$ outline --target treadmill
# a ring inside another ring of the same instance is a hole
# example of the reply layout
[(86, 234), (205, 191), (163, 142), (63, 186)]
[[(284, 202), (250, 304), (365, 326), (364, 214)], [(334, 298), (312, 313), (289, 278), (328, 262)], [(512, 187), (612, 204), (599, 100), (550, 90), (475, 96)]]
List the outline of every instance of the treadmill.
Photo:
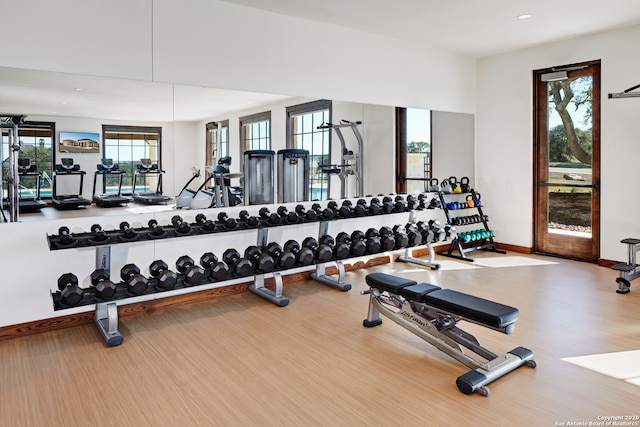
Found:
[(39, 212), (42, 208), (46, 207), (46, 203), (40, 197), (41, 184), (42, 174), (37, 170), (37, 166), (31, 163), (31, 160), (27, 158), (18, 158), (18, 171), (21, 187), (22, 187), (24, 181), (35, 181), (35, 192), (33, 188), (30, 190), (31, 196), (24, 196), (21, 191), (19, 191), (18, 198), (18, 204), (20, 212), (31, 213)]
[[(52, 201), (57, 209), (79, 209), (91, 204), (91, 201), (82, 197), (82, 191), (85, 171), (80, 170), (80, 166), (74, 163), (72, 158), (61, 158), (61, 164), (54, 165), (54, 170), (52, 174)], [(63, 195), (59, 195), (57, 192), (57, 183), (60, 177), (79, 177), (79, 190), (77, 194)]]
[[(141, 203), (149, 205), (166, 204), (171, 200), (171, 197), (163, 195), (161, 191), (162, 177), (165, 171), (158, 168), (158, 165), (152, 163), (151, 159), (144, 158), (137, 164), (137, 168), (134, 173), (132, 188), (132, 197), (135, 202)], [(136, 186), (138, 177), (143, 177), (142, 181), (146, 182), (146, 177), (155, 175), (157, 178), (157, 183), (155, 191), (151, 192), (136, 192)]]
[[(133, 199), (122, 195), (121, 190), (124, 176), (127, 172), (119, 169), (119, 164), (113, 162), (113, 159), (107, 158), (101, 159), (101, 164), (97, 164), (97, 169), (94, 175), (92, 197), (93, 201), (97, 206), (106, 207), (115, 207), (128, 204)], [(108, 175), (113, 175), (118, 176), (118, 182), (117, 193), (107, 193), (106, 186), (106, 180)], [(96, 194), (96, 189), (98, 176), (102, 177), (104, 193)]]

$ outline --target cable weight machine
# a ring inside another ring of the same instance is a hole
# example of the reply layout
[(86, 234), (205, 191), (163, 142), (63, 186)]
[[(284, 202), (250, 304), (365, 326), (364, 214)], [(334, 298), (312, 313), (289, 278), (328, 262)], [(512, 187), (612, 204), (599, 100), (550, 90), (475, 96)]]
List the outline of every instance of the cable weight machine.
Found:
[[(348, 178), (353, 175), (356, 181), (355, 193), (353, 197), (364, 197), (364, 183), (362, 166), (363, 154), (363, 138), (359, 131), (357, 126), (362, 125), (361, 121), (352, 122), (345, 120), (341, 120), (340, 124), (324, 123), (317, 127), (317, 129), (333, 129), (340, 141), (341, 147), (341, 163), (338, 165), (321, 165), (320, 167), (323, 173), (334, 174), (339, 177), (341, 184), (341, 199), (349, 198)], [(347, 149), (342, 129), (348, 127), (354, 132), (357, 143), (358, 149), (356, 153)]]
[[(9, 217), (10, 222), (19, 222), (19, 183), (20, 185), (18, 160), (20, 149), (21, 150), (18, 132), (19, 126), (24, 123), (26, 115), (0, 115), (0, 128), (4, 129), (8, 129), (8, 145), (9, 151), (8, 155), (9, 165), (9, 170), (7, 174)], [(4, 198), (4, 190), (0, 179), (0, 198)], [(2, 158), (4, 164), (4, 154), (0, 145), (0, 158)], [(2, 211), (2, 215), (6, 223), (7, 219)]]

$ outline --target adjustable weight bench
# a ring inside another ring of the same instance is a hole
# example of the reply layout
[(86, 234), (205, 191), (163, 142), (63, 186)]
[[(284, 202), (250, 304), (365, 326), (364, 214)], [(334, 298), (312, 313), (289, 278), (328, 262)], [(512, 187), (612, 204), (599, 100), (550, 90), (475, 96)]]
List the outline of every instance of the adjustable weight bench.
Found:
[(450, 289), (442, 289), (436, 285), (421, 283), (382, 273), (373, 273), (366, 276), (366, 281), (370, 289), (363, 293), (371, 295), (367, 319), (363, 320), (364, 327), (373, 327), (382, 324), (381, 314), (385, 316), (472, 369), (457, 379), (456, 384), (463, 393), (470, 394), (477, 392), (485, 397), (489, 395), (487, 384), (523, 365), (536, 367), (532, 351), (522, 347), (518, 347), (502, 355), (498, 355), (481, 346), (479, 342), (473, 335), (458, 328), (457, 323), (462, 319), (507, 334), (513, 333), (519, 313), (518, 309)]

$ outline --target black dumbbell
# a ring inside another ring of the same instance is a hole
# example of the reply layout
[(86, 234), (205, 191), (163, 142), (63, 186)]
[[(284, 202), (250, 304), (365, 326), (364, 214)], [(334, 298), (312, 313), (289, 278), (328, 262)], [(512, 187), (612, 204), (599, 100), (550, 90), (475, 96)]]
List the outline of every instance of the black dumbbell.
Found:
[(333, 252), (333, 257), (338, 260), (349, 258), (350, 254), (350, 250), (348, 244), (344, 242), (336, 242), (332, 236), (329, 235), (325, 235), (320, 237), (319, 241), (321, 245), (322, 244), (327, 245), (331, 247)]
[(258, 226), (259, 225), (259, 221), (256, 217), (251, 215), (245, 210), (241, 210), (239, 213), (239, 218), (242, 223), (248, 228), (254, 228)]
[(198, 285), (203, 282), (205, 278), (205, 273), (201, 266), (196, 265), (193, 259), (187, 255), (183, 255), (178, 258), (176, 262), (176, 268), (178, 272), (184, 275), (184, 282), (189, 285)]
[(412, 247), (417, 246), (422, 244), (422, 235), (416, 224), (408, 223), (405, 227), (405, 231), (408, 237), (408, 242), (407, 247)]
[(315, 256), (313, 251), (306, 247), (301, 247), (297, 241), (293, 240), (289, 240), (284, 244), (283, 249), (290, 252), (295, 256), (296, 260), (296, 264), (300, 266), (307, 266), (313, 264)]
[(349, 200), (344, 200), (341, 205), (339, 209), (338, 207), (337, 213), (340, 218), (349, 218), (353, 216), (353, 205), (351, 201)]
[(394, 202), (394, 206), (393, 211), (396, 212), (405, 212), (407, 209), (407, 204), (402, 196), (399, 195), (395, 197)]
[(417, 210), (421, 209), (419, 202), (415, 195), (411, 194), (407, 196), (406, 201), (407, 209), (410, 210)]
[(156, 239), (162, 238), (166, 237), (166, 233), (163, 227), (158, 224), (157, 220), (153, 219), (152, 219), (148, 221), (148, 225), (149, 229), (148, 234), (149, 238)]
[(366, 200), (362, 199), (358, 199), (355, 206), (353, 206), (352, 211), (353, 215), (357, 217), (361, 217), (366, 215), (367, 213), (367, 204)]
[(262, 249), (254, 245), (251, 245), (245, 249), (244, 256), (247, 259), (253, 264), (254, 268), (257, 273), (268, 273), (274, 271), (276, 267), (274, 258), (267, 253), (262, 251)]
[(288, 223), (297, 223), (301, 220), (300, 219), (299, 215), (294, 211), (288, 211), (288, 209), (284, 206), (278, 206), (277, 211), (278, 215), (285, 221)]
[(175, 233), (178, 235), (187, 235), (191, 233), (191, 228), (190, 224), (185, 221), (178, 215), (174, 215), (171, 219), (171, 222), (174, 228)]
[(236, 219), (234, 218), (229, 217), (227, 213), (225, 212), (220, 212), (217, 216), (218, 223), (220, 223), (225, 229), (230, 230), (234, 230), (237, 228), (238, 224)]
[(79, 243), (78, 242), (70, 231), (68, 227), (63, 226), (58, 229), (58, 236), (59, 238), (55, 246), (67, 248), (75, 246)]
[(64, 273), (58, 279), (58, 289), (60, 290), (61, 302), (64, 306), (70, 306), (68, 307), (77, 306), (82, 301), (84, 293), (83, 289), (79, 285), (77, 276), (72, 273)]
[(99, 244), (105, 243), (109, 240), (109, 236), (107, 235), (105, 229), (104, 231), (100, 224), (93, 224), (91, 227), (92, 236), (89, 240), (93, 243), (101, 243)]
[(364, 255), (367, 251), (367, 246), (365, 233), (359, 230), (356, 230), (351, 233), (350, 238), (351, 239), (350, 250), (352, 256), (360, 256)]
[(381, 247), (382, 251), (390, 251), (396, 249), (396, 242), (393, 231), (390, 227), (384, 226), (379, 229), (379, 233), (381, 242)]
[(333, 255), (333, 249), (327, 245), (321, 245), (315, 238), (311, 237), (306, 237), (302, 242), (302, 247), (310, 249), (312, 251), (317, 262), (322, 263), (327, 262), (331, 260)]
[(426, 193), (422, 193), (418, 195), (418, 206), (416, 209), (420, 210), (427, 209), (428, 207), (428, 194)]
[(392, 213), (394, 210), (394, 205), (393, 200), (388, 196), (384, 196), (386, 197), (383, 197), (381, 209), (382, 213), (387, 214)]
[(264, 207), (262, 207), (259, 211), (259, 217), (264, 221), (271, 225), (276, 225), (280, 223), (280, 216), (276, 213), (271, 213), (268, 208)]
[(318, 219), (323, 220), (330, 220), (334, 218), (334, 214), (333, 210), (328, 207), (323, 209), (319, 203), (315, 203), (311, 205), (311, 209), (316, 212)]
[(150, 273), (156, 280), (156, 284), (155, 286), (158, 290), (163, 291), (174, 289), (177, 283), (177, 274), (168, 268), (167, 263), (162, 260), (154, 260), (150, 265), (149, 269)]
[(139, 236), (135, 229), (131, 227), (129, 223), (125, 221), (124, 221), (119, 224), (119, 229), (121, 230), (120, 239), (126, 241), (132, 241), (136, 240), (140, 237)]
[(444, 229), (446, 238), (448, 238), (453, 239), (457, 237), (457, 231), (454, 227), (450, 225), (446, 225)]
[(212, 281), (222, 281), (226, 279), (229, 275), (229, 266), (225, 262), (219, 261), (216, 255), (211, 252), (206, 252), (201, 256), (200, 261), (200, 265), (205, 269), (205, 273), (208, 274)]
[(382, 249), (382, 245), (378, 229), (373, 228), (369, 228), (365, 233), (366, 243), (366, 252), (369, 254), (379, 253)]
[(96, 269), (91, 273), (90, 277), (91, 283), (95, 290), (95, 294), (97, 299), (104, 300), (111, 300), (115, 296), (117, 288), (115, 284), (110, 280), (108, 271), (104, 269)]
[(380, 204), (380, 200), (379, 199), (374, 197), (370, 201), (368, 209), (368, 213), (371, 215), (377, 215), (381, 213), (382, 207)]
[(240, 277), (245, 277), (254, 274), (254, 268), (252, 263), (247, 259), (242, 257), (236, 249), (230, 248), (223, 253), (223, 261), (228, 265), (230, 270), (235, 276)]
[(366, 244), (364, 241), (364, 234), (362, 234), (362, 238), (360, 238), (360, 234), (354, 232), (351, 234), (355, 237), (355, 241), (352, 236), (345, 232), (339, 232), (336, 237), (336, 242), (346, 244), (349, 246), (349, 252), (351, 256), (362, 256), (366, 251)]
[(205, 215), (201, 213), (200, 213), (196, 215), (195, 219), (195, 223), (199, 226), (202, 231), (209, 232), (213, 232), (215, 229), (215, 224), (213, 220), (207, 219)]
[(308, 221), (315, 221), (318, 219), (318, 215), (316, 211), (312, 209), (308, 210), (306, 210), (304, 206), (300, 204), (298, 204), (295, 208), (296, 213), (298, 214), (300, 218), (305, 220)]
[(126, 264), (121, 268), (120, 273), (121, 278), (127, 285), (127, 291), (132, 295), (136, 296), (141, 295), (147, 290), (148, 286), (148, 279), (140, 274), (140, 269), (134, 264)]
[(277, 242), (271, 242), (265, 247), (264, 251), (268, 254), (275, 260), (276, 266), (280, 269), (289, 269), (294, 267), (296, 263), (296, 257), (292, 252), (284, 250)]
[(404, 248), (408, 246), (409, 240), (408, 236), (403, 225), (398, 224), (394, 226), (392, 230), (393, 230), (394, 236), (396, 243), (396, 249)]

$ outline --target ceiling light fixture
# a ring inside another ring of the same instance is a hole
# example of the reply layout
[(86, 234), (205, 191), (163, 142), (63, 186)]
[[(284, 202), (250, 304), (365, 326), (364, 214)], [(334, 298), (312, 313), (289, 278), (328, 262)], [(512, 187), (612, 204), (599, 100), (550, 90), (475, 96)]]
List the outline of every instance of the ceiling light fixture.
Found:
[(520, 14), (522, 15), (518, 15), (517, 18), (521, 20), (525, 20), (531, 18), (531, 15), (529, 14)]

